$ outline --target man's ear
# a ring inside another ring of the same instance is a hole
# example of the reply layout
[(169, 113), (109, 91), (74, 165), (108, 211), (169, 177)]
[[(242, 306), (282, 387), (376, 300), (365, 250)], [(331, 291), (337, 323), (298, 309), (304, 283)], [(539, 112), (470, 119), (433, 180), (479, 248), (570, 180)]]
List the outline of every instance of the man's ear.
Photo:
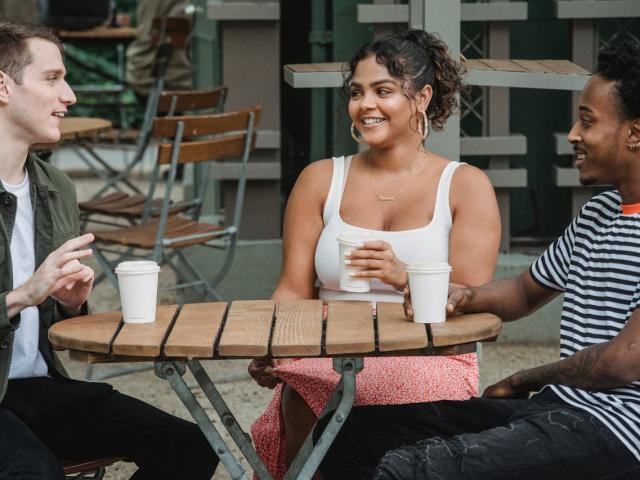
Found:
[(419, 112), (426, 112), (431, 101), (433, 94), (433, 89), (431, 85), (426, 85), (425, 87), (416, 93), (415, 98), (416, 106)]
[(7, 104), (11, 95), (11, 85), (12, 81), (10, 77), (4, 72), (0, 70), (0, 104)]

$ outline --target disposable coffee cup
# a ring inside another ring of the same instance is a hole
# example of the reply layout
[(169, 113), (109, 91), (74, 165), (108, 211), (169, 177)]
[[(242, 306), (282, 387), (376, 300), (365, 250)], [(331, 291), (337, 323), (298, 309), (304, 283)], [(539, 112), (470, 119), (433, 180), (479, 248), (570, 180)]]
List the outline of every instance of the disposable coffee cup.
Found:
[(127, 261), (121, 263), (116, 267), (115, 272), (118, 278), (119, 289), (123, 315), (123, 319), (125, 323), (147, 323), (155, 321), (157, 296), (158, 276), (160, 269), (156, 262), (150, 261)]
[(446, 319), (446, 306), (448, 295), (448, 289), (451, 266), (446, 263), (416, 263), (408, 265), (406, 269), (408, 275), (411, 294), (411, 301), (414, 314), (414, 322), (419, 323), (443, 323)]
[(356, 249), (360, 248), (363, 242), (371, 240), (371, 237), (363, 234), (344, 234), (337, 237), (339, 247), (340, 289), (347, 292), (362, 293), (370, 291), (370, 278), (362, 278), (352, 277), (350, 273), (364, 270), (360, 268), (345, 264), (346, 255)]

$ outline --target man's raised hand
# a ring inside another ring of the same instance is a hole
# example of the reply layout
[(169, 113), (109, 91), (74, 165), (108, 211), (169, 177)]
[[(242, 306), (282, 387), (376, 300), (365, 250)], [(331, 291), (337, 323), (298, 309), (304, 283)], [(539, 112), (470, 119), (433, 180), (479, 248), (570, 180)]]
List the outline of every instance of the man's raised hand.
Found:
[(52, 296), (61, 302), (69, 312), (77, 310), (86, 300), (93, 284), (93, 270), (80, 263), (80, 259), (91, 255), (92, 250), (86, 248), (94, 239), (93, 234), (89, 233), (69, 240), (51, 253), (29, 279), (21, 286), (11, 292), (16, 302), (22, 306), (19, 310), (31, 306), (36, 306), (43, 302), (48, 296)]

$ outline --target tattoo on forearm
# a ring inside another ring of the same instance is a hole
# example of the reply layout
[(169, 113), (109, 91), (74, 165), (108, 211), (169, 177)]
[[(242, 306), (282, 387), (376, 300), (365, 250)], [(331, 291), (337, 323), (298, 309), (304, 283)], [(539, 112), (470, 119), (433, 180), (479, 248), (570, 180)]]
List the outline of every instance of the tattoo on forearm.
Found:
[(591, 346), (563, 360), (522, 372), (522, 385), (531, 390), (537, 390), (548, 384), (558, 384), (587, 389), (599, 389), (612, 387), (612, 380), (602, 373), (607, 372), (604, 355), (609, 345), (607, 342)]

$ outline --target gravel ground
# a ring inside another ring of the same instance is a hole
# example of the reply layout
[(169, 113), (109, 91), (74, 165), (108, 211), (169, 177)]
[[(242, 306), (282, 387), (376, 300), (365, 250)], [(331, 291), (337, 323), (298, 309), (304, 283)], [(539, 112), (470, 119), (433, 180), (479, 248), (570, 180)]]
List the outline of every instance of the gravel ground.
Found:
[[(271, 398), (271, 391), (258, 387), (246, 374), (247, 361), (229, 360), (204, 362), (204, 366), (217, 382), (219, 390), (245, 431), (265, 407)], [(481, 389), (522, 368), (527, 368), (558, 359), (559, 351), (558, 345), (542, 344), (505, 344), (497, 343), (483, 345), (481, 363)], [(189, 418), (188, 413), (172, 390), (167, 382), (160, 379), (150, 370), (146, 370), (106, 380), (120, 391), (143, 400), (177, 416)], [(90, 301), (95, 312), (114, 310), (120, 308), (116, 290), (106, 280), (95, 288)], [(246, 298), (247, 292), (242, 290), (243, 276), (236, 271), (243, 258), (241, 254), (229, 273), (230, 284), (236, 288), (223, 290), (226, 299)], [(136, 468), (133, 464), (119, 463), (109, 468), (105, 478), (109, 480), (126, 480)], [(87, 364), (69, 360), (63, 353), (65, 363), (74, 377), (83, 379), (87, 373)], [(76, 182), (80, 199), (85, 198), (96, 188), (96, 182), (86, 178), (78, 178)], [(269, 292), (278, 273), (270, 270), (261, 274), (260, 278), (263, 283), (259, 292)], [(196, 396), (216, 425), (220, 424), (219, 419), (202, 394), (196, 392)], [(114, 366), (100, 365), (94, 368), (93, 377), (103, 375), (113, 370)], [(161, 293), (159, 303), (175, 303), (175, 296), (170, 293)], [(221, 466), (213, 479), (225, 479), (230, 478)], [(171, 274), (163, 272), (160, 280), (162, 285), (172, 281)], [(188, 372), (186, 377), (187, 383), (196, 383)], [(241, 457), (236, 447), (229, 441), (235, 455)], [(228, 436), (222, 427), (221, 432), (228, 441)], [(89, 264), (99, 270), (96, 264), (90, 260)], [(248, 465), (243, 459), (244, 469), (249, 470)], [(118, 369), (126, 367), (118, 364)], [(254, 263), (252, 259), (243, 260)], [(248, 250), (247, 256), (254, 250)]]

